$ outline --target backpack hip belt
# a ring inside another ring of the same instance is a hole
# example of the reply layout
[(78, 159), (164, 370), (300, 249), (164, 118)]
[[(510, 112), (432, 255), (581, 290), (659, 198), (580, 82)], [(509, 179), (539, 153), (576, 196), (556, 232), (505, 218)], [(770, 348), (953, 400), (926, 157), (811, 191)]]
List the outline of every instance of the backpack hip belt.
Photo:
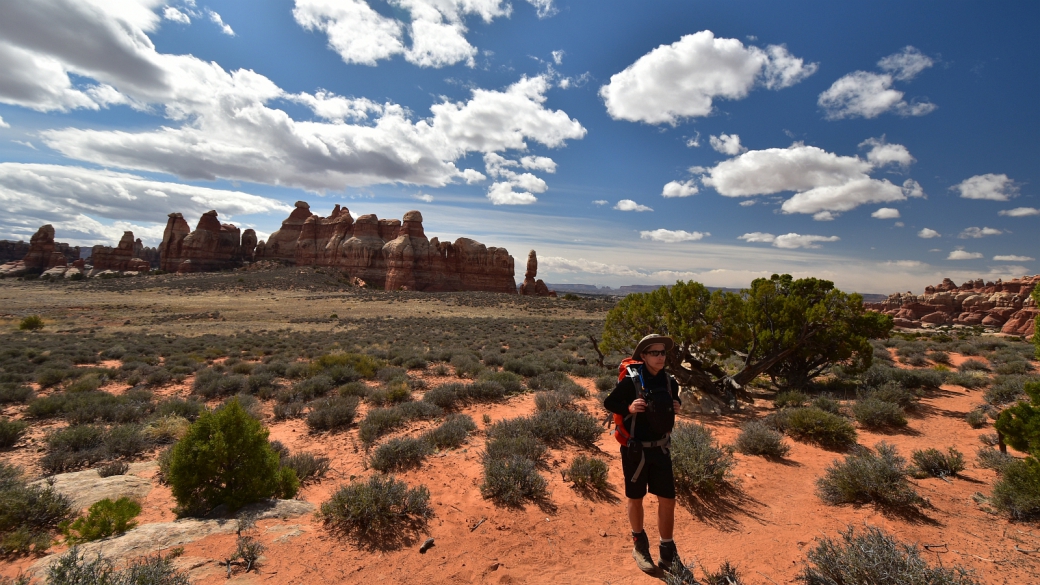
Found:
[(629, 446), (630, 450), (634, 446), (640, 447), (640, 461), (634, 472), (630, 482), (635, 483), (641, 472), (645, 464), (645, 449), (660, 447), (665, 454), (669, 454), (670, 444), (670, 434), (661, 439), (656, 441), (639, 441), (631, 440)]

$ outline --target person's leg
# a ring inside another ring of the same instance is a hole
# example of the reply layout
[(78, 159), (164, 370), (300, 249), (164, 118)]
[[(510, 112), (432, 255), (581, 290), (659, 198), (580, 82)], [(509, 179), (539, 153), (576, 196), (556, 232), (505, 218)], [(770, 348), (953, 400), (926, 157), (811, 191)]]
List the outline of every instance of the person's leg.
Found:
[(643, 498), (633, 499), (635, 498), (627, 498), (627, 510), (632, 532), (635, 533), (643, 532), (644, 522), (644, 517)]
[(673, 498), (658, 497), (658, 526), (661, 539), (669, 540), (673, 539), (675, 503), (677, 501)]

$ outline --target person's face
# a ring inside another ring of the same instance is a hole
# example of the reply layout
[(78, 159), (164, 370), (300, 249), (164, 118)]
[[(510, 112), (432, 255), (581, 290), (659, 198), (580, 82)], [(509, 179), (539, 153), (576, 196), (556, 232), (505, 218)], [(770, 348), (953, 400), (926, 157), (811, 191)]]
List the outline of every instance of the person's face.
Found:
[(642, 354), (643, 361), (651, 372), (655, 374), (664, 367), (666, 359), (665, 356), (665, 345), (662, 343), (656, 343), (645, 348)]

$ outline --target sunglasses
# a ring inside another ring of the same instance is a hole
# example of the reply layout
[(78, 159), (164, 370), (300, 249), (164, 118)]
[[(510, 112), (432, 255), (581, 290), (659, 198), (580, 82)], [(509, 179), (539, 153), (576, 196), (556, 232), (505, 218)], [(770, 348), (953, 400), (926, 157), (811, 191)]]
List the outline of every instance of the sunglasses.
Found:
[(643, 352), (643, 356), (657, 357), (661, 357), (666, 355), (668, 353), (664, 350), (648, 350)]

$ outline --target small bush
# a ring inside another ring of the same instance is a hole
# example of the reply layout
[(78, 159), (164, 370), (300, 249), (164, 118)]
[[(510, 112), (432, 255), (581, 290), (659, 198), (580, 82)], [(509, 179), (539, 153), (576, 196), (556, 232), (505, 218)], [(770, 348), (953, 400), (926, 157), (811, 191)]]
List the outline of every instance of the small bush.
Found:
[(493, 380), (479, 380), (464, 386), (460, 392), (460, 396), (469, 403), (483, 403), (496, 402), (501, 400), (506, 396), (507, 392), (504, 386), (498, 382)]
[(29, 486), (20, 469), (0, 461), (0, 555), (42, 553), (52, 542), (51, 531), (57, 529), (61, 523), (71, 520), (75, 516), (71, 499), (46, 485)]
[(21, 438), (28, 427), (28, 423), (20, 420), (13, 420), (5, 418), (0, 418), (0, 449), (7, 449), (13, 447)]
[(945, 453), (933, 448), (922, 450), (913, 450), (911, 459), (919, 471), (929, 476), (942, 478), (955, 475), (965, 469), (963, 455), (951, 446)]
[(19, 324), (19, 330), (26, 331), (33, 331), (41, 329), (45, 326), (43, 320), (39, 315), (29, 315), (21, 320)]
[(751, 421), (741, 426), (741, 431), (736, 440), (735, 447), (738, 452), (748, 455), (756, 455), (777, 458), (783, 458), (789, 453), (790, 447), (784, 440), (783, 435), (760, 421)]
[(186, 435), (191, 423), (188, 419), (175, 415), (168, 415), (159, 417), (151, 421), (144, 427), (143, 432), (148, 441), (155, 444), (166, 444), (173, 443), (182, 438)]
[(28, 402), (34, 395), (33, 390), (29, 387), (16, 384), (0, 383), (0, 404), (21, 403)]
[(281, 458), (280, 463), (282, 466), (293, 470), (302, 485), (314, 480), (318, 480), (324, 477), (330, 468), (330, 461), (328, 457), (320, 456), (305, 452), (297, 453)]
[(377, 543), (394, 542), (400, 539), (402, 531), (423, 529), (434, 512), (429, 504), (429, 491), (424, 485), (413, 488), (391, 476), (373, 475), (367, 481), (356, 480), (342, 487), (327, 501), (321, 504), (318, 514), (325, 525), (342, 532), (363, 542)]
[(68, 543), (73, 544), (93, 541), (123, 533), (137, 525), (133, 520), (142, 510), (140, 504), (127, 497), (121, 497), (114, 501), (108, 498), (98, 501), (91, 505), (86, 516), (77, 519), (63, 530)]
[(523, 377), (517, 374), (509, 371), (491, 371), (489, 370), (482, 373), (478, 378), (479, 381), (495, 382), (501, 386), (507, 394), (513, 394), (521, 392), (523, 388)]
[(333, 389), (337, 387), (336, 382), (330, 377), (326, 375), (318, 375), (294, 384), (291, 390), (292, 394), (297, 400), (306, 402), (326, 395)]
[(89, 373), (80, 377), (71, 383), (66, 388), (66, 392), (91, 392), (97, 390), (103, 385), (104, 381), (102, 375), (95, 373)]
[(348, 366), (354, 370), (360, 377), (367, 379), (371, 379), (375, 377), (376, 373), (382, 365), (379, 360), (367, 355), (352, 353), (335, 353), (323, 355), (311, 362), (309, 369), (312, 374), (317, 374), (338, 367)]
[(444, 423), (422, 435), (422, 439), (436, 449), (446, 449), (455, 448), (463, 444), (469, 434), (475, 431), (477, 427), (473, 420), (468, 415), (454, 414), (448, 417)]
[(535, 393), (535, 406), (538, 411), (559, 410), (571, 408), (574, 406), (574, 396), (569, 393), (558, 391), (551, 391), (549, 392), (539, 392)]
[(116, 571), (112, 562), (98, 553), (90, 560), (81, 552), (77, 546), (73, 546), (46, 569), (48, 583), (74, 585), (191, 585), (188, 576), (175, 568), (172, 561), (173, 555), (164, 557), (160, 554), (146, 556), (133, 559), (125, 569)]
[(99, 476), (103, 478), (126, 474), (129, 469), (129, 464), (123, 461), (117, 461), (99, 467), (97, 471)]
[(174, 416), (183, 418), (189, 421), (195, 421), (206, 409), (205, 404), (193, 399), (184, 400), (176, 397), (171, 397), (157, 404), (155, 410), (155, 414), (160, 417)]
[(141, 426), (136, 424), (113, 426), (106, 434), (104, 438), (104, 445), (108, 456), (117, 457), (133, 457), (140, 454), (151, 446)]
[(360, 399), (356, 397), (333, 396), (321, 399), (311, 404), (311, 408), (306, 420), (308, 427), (313, 431), (322, 431), (342, 428), (353, 424), (356, 417)]
[(966, 422), (974, 429), (978, 429), (987, 426), (988, 422), (988, 418), (985, 412), (979, 409), (969, 411), (965, 416)]
[(105, 458), (105, 432), (103, 428), (90, 425), (78, 425), (56, 431), (47, 437), (48, 452), (40, 461), (40, 466), (49, 473), (59, 473), (72, 470), (93, 464)]
[(951, 374), (947, 379), (948, 384), (961, 386), (968, 389), (976, 389), (985, 387), (989, 385), (990, 381), (987, 376), (974, 373), (962, 373), (959, 372)]
[(735, 461), (731, 454), (720, 446), (710, 430), (696, 423), (680, 423), (675, 428), (671, 436), (671, 456), (676, 488), (686, 493), (713, 492), (728, 481)]
[(578, 491), (589, 493), (607, 493), (611, 489), (607, 478), (608, 468), (607, 464), (601, 460), (581, 454), (572, 461), (565, 473), (566, 477)]
[(825, 448), (839, 450), (847, 449), (856, 444), (857, 434), (852, 424), (846, 418), (812, 407), (788, 409), (780, 423), (783, 430), (794, 438), (817, 444)]
[(716, 571), (710, 571), (704, 568), (705, 576), (704, 585), (745, 585), (736, 567), (728, 561), (724, 561)]
[(842, 407), (840, 402), (829, 396), (818, 396), (811, 401), (810, 406), (817, 408), (826, 412), (829, 412), (836, 415), (842, 415)]
[(617, 382), (616, 376), (610, 375), (605, 375), (596, 378), (595, 385), (598, 392), (603, 393), (612, 391)]
[(182, 512), (190, 514), (208, 511), (219, 505), (225, 505), (232, 511), (250, 503), (274, 496), (293, 497), (300, 485), (292, 470), (279, 467), (279, 458), (268, 443), (268, 430), (258, 421), (246, 413), (235, 399), (215, 411), (203, 413), (189, 429), (188, 434), (174, 446), (170, 459), (169, 472), (166, 478)]
[(937, 364), (950, 365), (951, 363), (950, 357), (948, 352), (944, 351), (933, 351), (928, 355), (932, 361)]
[(817, 493), (822, 500), (831, 505), (873, 503), (885, 507), (903, 508), (917, 506), (922, 500), (907, 479), (907, 469), (905, 459), (899, 456), (894, 446), (882, 442), (875, 447), (876, 453), (864, 449), (860, 452), (849, 456), (842, 462), (835, 462), (827, 468), (825, 475), (816, 481)]
[(358, 380), (353, 382), (350, 382), (339, 387), (338, 391), (339, 395), (344, 397), (351, 396), (360, 398), (364, 398), (368, 396), (369, 390), (368, 386)]
[(579, 445), (588, 446), (593, 445), (603, 432), (603, 428), (596, 419), (585, 413), (567, 410), (540, 411), (530, 418), (531, 430), (536, 437), (550, 445), (569, 440)]
[(842, 534), (840, 542), (824, 536), (807, 554), (806, 566), (796, 578), (807, 585), (840, 585), (888, 583), (934, 585), (978, 585), (978, 581), (968, 572), (960, 567), (929, 567), (914, 544), (899, 543), (894, 537), (875, 527), (869, 525), (864, 532), (856, 535), (854, 527), (850, 526)]
[(304, 415), (305, 403), (298, 401), (293, 402), (275, 404), (273, 408), (273, 415), (276, 420), (282, 420), (300, 418)]
[(399, 403), (411, 400), (411, 390), (407, 381), (395, 381), (388, 384), (386, 388), (381, 388), (372, 390), (368, 393), (367, 400), (370, 403), (377, 406), (382, 406)]
[(525, 501), (541, 501), (547, 497), (547, 481), (538, 474), (535, 462), (526, 458), (514, 455), (506, 458), (492, 458), (485, 456), (483, 464), (484, 470), (484, 480), (480, 487), (482, 496), (499, 504), (514, 507), (522, 506)]
[(547, 452), (547, 446), (532, 435), (510, 434), (499, 432), (497, 436), (489, 436), (484, 457), (486, 459), (508, 459), (512, 457), (519, 457), (534, 462), (540, 461)]
[(407, 420), (399, 408), (378, 408), (370, 411), (362, 421), (359, 426), (359, 437), (365, 445), (369, 445), (373, 443), (381, 436), (402, 425)]
[(503, 366), (504, 370), (526, 377), (533, 377), (545, 372), (545, 368), (540, 364), (530, 360), (524, 360), (514, 358), (506, 360)]
[(549, 372), (533, 377), (528, 380), (528, 387), (533, 390), (540, 390), (562, 392), (570, 394), (577, 397), (584, 397), (588, 395), (588, 391), (583, 387), (574, 382), (569, 376), (562, 372), (556, 371)]
[(857, 401), (852, 407), (853, 413), (859, 423), (868, 428), (895, 427), (905, 427), (908, 423), (901, 407), (896, 404), (872, 397)]
[(980, 371), (989, 371), (990, 367), (986, 362), (975, 359), (968, 359), (961, 363), (958, 369), (961, 372)]
[(902, 409), (912, 409), (920, 399), (919, 395), (911, 390), (904, 387), (898, 383), (894, 382), (890, 382), (877, 387), (866, 389), (862, 394), (862, 398), (879, 400), (897, 405)]
[(1033, 457), (1027, 458), (1010, 462), (1003, 467), (1000, 478), (994, 485), (991, 500), (995, 508), (1008, 514), (1016, 520), (1025, 520), (1040, 517), (1040, 461)]
[(393, 471), (405, 470), (417, 467), (433, 452), (432, 446), (426, 441), (420, 438), (403, 437), (393, 439), (377, 448), (371, 459), (370, 464), (372, 468), (385, 473)]
[(1025, 384), (1032, 380), (1039, 380), (1036, 378), (1025, 376), (997, 376), (994, 380), (992, 386), (988, 389), (984, 395), (986, 402), (992, 405), (998, 406), (1012, 403), (1025, 395)]
[(424, 395), (422, 400), (444, 409), (453, 409), (461, 399), (460, 392), (464, 391), (464, 384), (453, 382), (437, 386), (427, 391)]

